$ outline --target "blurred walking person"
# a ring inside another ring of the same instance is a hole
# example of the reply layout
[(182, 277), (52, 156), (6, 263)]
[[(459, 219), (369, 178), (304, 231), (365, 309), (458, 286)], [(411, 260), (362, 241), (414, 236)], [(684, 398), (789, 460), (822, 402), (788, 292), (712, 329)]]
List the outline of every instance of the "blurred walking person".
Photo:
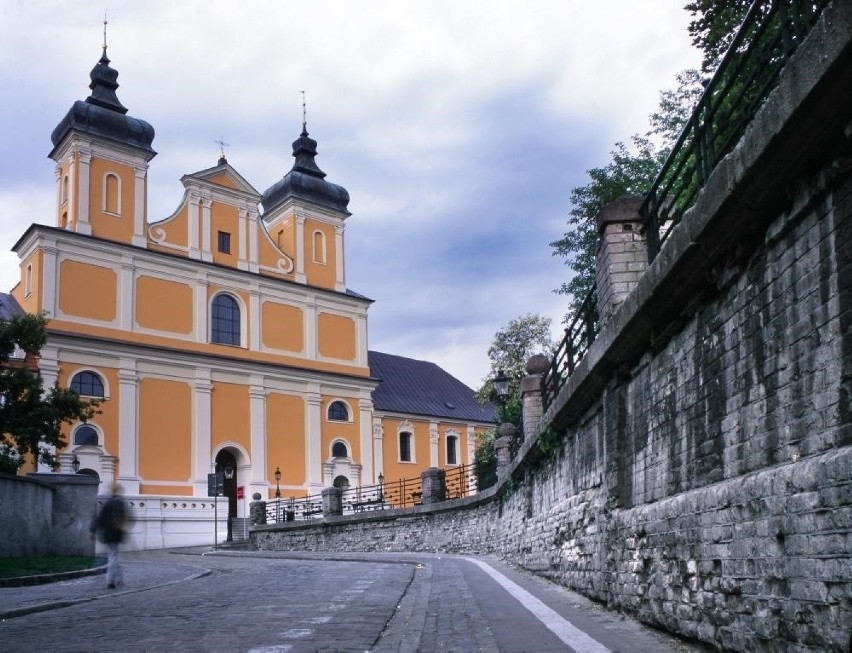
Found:
[(125, 501), (122, 497), (122, 486), (115, 482), (112, 486), (112, 495), (102, 507), (91, 527), (90, 532), (94, 538), (96, 532), (100, 533), (100, 539), (108, 547), (108, 561), (106, 578), (108, 589), (114, 589), (123, 582), (123, 574), (120, 562), (119, 549), (124, 539), (127, 525), (129, 520), (128, 509)]

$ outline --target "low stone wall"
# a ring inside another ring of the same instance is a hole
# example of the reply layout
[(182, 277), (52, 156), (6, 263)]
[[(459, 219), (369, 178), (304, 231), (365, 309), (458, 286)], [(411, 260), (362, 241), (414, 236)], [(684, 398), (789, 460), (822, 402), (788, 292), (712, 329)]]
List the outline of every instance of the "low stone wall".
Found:
[(5, 474), (0, 475), (0, 557), (23, 557), (53, 555), (93, 555), (94, 545), (89, 535), (89, 527), (94, 514), (98, 480), (82, 475), (50, 474), (31, 474), (25, 477)]

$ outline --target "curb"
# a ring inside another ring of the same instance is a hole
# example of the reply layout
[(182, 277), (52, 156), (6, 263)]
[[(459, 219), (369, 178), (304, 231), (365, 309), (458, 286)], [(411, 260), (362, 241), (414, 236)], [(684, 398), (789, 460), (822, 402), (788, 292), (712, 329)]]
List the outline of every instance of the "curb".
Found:
[(0, 588), (30, 586), (50, 583), (102, 574), (106, 573), (107, 565), (104, 565), (96, 567), (66, 572), (5, 578), (0, 579)]

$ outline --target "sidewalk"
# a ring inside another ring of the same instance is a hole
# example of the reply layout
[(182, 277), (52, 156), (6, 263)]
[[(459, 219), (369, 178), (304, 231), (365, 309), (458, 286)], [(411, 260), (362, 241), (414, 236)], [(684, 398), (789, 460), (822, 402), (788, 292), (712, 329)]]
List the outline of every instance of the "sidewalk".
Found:
[[(211, 551), (211, 546), (192, 549), (165, 551), (129, 552), (121, 555), (125, 563), (123, 584), (114, 590), (106, 589), (105, 568), (102, 573), (37, 585), (14, 587), (0, 587), (0, 620), (68, 606), (123, 594), (139, 592), (196, 579), (208, 575), (211, 570), (204, 568), (202, 554)], [(193, 565), (193, 558), (175, 553), (195, 554), (197, 563)]]

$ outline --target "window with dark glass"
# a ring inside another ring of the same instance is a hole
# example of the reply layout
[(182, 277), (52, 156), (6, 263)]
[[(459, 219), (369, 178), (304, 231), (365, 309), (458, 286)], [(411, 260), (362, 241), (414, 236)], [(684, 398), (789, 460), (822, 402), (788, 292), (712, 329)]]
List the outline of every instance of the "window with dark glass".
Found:
[(104, 386), (100, 377), (95, 373), (88, 371), (84, 371), (76, 374), (72, 379), (70, 384), (70, 388), (82, 396), (95, 397), (104, 397)]
[(346, 444), (338, 441), (333, 444), (332, 449), (332, 456), (336, 458), (343, 458), (348, 457), (348, 450)]
[(457, 459), (458, 459), (457, 452), (457, 444), (458, 438), (455, 436), (448, 436), (446, 442), (446, 456), (447, 464), (452, 465), (458, 464)]
[(223, 293), (213, 298), (211, 316), (211, 342), (220, 344), (235, 345), (241, 345), (240, 330), (240, 309), (236, 299)]
[(412, 434), (408, 432), (401, 432), (399, 435), (399, 447), (400, 461), (407, 462), (412, 462)]
[(97, 431), (92, 427), (84, 424), (75, 430), (73, 439), (75, 445), (92, 445), (97, 446), (99, 442)]
[(336, 421), (349, 421), (349, 416), (348, 409), (345, 403), (341, 401), (335, 401), (330, 404), (328, 411), (328, 419)]
[(218, 252), (229, 254), (231, 251), (231, 236), (229, 232), (218, 231)]

